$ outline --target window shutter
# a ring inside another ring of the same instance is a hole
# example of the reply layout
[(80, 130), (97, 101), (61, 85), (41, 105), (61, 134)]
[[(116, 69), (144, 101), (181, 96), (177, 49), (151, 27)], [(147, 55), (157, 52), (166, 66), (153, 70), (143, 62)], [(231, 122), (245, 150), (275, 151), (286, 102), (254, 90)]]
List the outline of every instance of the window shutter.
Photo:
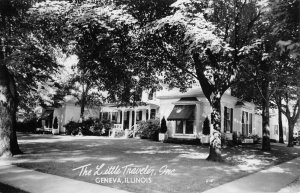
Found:
[(225, 105), (224, 110), (224, 117), (223, 115), (224, 119), (224, 132), (228, 131), (227, 130), (227, 108)]
[(231, 119), (230, 117), (231, 130), (230, 132), (232, 133), (233, 131), (233, 108), (231, 108)]
[(249, 124), (249, 133), (252, 134), (252, 113), (249, 113), (250, 117)]

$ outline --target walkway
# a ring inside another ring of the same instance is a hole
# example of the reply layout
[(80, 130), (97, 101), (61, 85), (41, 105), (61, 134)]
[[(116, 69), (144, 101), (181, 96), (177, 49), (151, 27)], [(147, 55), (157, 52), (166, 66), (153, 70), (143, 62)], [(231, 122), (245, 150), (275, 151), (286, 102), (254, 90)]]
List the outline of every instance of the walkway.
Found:
[(291, 183), (298, 179), (300, 175), (300, 156), (290, 161), (268, 168), (270, 169), (263, 170), (258, 172), (244, 177), (234, 181), (227, 183), (212, 189), (210, 189), (202, 193), (241, 193), (270, 192), (277, 192), (281, 189), (287, 186)]
[(36, 171), (15, 166), (11, 165), (2, 165), (0, 168), (0, 182), (31, 193), (88, 193), (128, 193), (127, 191), (111, 188), (104, 186), (71, 179), (49, 174), (43, 173)]

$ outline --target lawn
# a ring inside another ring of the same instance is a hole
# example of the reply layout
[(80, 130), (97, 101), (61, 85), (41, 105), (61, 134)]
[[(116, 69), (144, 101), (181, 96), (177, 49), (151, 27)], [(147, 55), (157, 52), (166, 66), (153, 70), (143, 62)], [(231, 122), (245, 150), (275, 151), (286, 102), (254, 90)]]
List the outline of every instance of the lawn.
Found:
[[(223, 149), (223, 155), (226, 162), (222, 163), (215, 163), (204, 160), (208, 155), (208, 147), (196, 145), (187, 145), (163, 143), (137, 139), (112, 139), (101, 137), (83, 137), (40, 135), (33, 135), (19, 134), (19, 143), (21, 148), (25, 154), (13, 157), (13, 163), (22, 167), (34, 169), (39, 171), (93, 183), (100, 182), (99, 177), (108, 177), (115, 178), (120, 177), (123, 181), (126, 177), (128, 183), (100, 183), (103, 185), (130, 191), (131, 192), (179, 192), (200, 192), (233, 180), (268, 167), (287, 161), (296, 157), (300, 156), (300, 149), (274, 145), (271, 152), (264, 152), (259, 150), (259, 146), (255, 146), (227, 148)], [(88, 176), (79, 176), (80, 170), (72, 170), (86, 164), (91, 164), (89, 167), (94, 174), (97, 165), (105, 164), (103, 169), (109, 168), (110, 166), (123, 167), (130, 164), (144, 168), (152, 169), (156, 172), (151, 175), (145, 174), (141, 175), (125, 174), (123, 173), (117, 174), (116, 170), (110, 172), (115, 174), (96, 176), (92, 175)], [(148, 181), (151, 177), (151, 183), (129, 183), (136, 182), (136, 178), (141, 179), (143, 177)], [(170, 173), (161, 175), (163, 171), (162, 168)]]

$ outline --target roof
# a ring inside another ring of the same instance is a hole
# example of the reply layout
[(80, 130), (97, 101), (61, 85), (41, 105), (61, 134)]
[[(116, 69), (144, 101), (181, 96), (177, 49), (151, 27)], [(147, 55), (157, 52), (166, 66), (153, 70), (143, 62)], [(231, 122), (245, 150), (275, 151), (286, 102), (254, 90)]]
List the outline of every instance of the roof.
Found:
[(172, 120), (192, 120), (194, 119), (194, 115), (195, 105), (175, 105), (172, 111), (167, 119), (167, 120), (171, 121)]
[(47, 119), (52, 115), (53, 115), (54, 110), (45, 110), (47, 111), (43, 112), (40, 118), (40, 119), (44, 120), (42, 119)]
[(181, 97), (179, 101), (197, 101), (199, 100), (195, 97), (183, 97), (182, 99)]

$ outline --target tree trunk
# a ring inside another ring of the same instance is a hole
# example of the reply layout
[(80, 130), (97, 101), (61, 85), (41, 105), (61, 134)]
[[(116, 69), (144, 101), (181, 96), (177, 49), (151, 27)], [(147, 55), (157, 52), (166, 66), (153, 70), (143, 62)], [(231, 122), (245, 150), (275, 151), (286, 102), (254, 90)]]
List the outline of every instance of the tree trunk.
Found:
[(289, 127), (288, 132), (289, 132), (288, 135), (288, 147), (293, 147), (294, 145), (293, 135), (294, 125), (293, 121), (289, 120), (288, 121), (288, 129)]
[(85, 108), (86, 98), (84, 87), (83, 85), (83, 88), (81, 100), (81, 104), (79, 105), (81, 105), (80, 116), (81, 121), (85, 120), (84, 119), (84, 112)]
[(262, 123), (263, 121), (262, 130), (262, 135), (263, 133), (262, 142), (262, 150), (270, 151), (271, 149), (270, 142), (270, 138), (269, 121), (269, 84), (267, 81), (264, 83), (263, 90), (262, 109)]
[(82, 99), (81, 104), (80, 117), (81, 121), (85, 120), (84, 119), (84, 113), (85, 107), (85, 103)]
[(282, 111), (281, 107), (282, 109), (281, 105), (282, 101), (281, 102), (281, 98), (279, 95), (278, 105), (277, 103), (278, 109), (278, 116), (279, 132), (279, 143), (284, 143), (283, 137), (283, 133), (282, 118)]
[(16, 88), (13, 79), (5, 66), (0, 64), (0, 156), (9, 157), (16, 154), (21, 153), (17, 142), (16, 129), (15, 131), (16, 123), (17, 98), (16, 92)]
[(222, 162), (223, 160), (221, 154), (221, 96), (222, 95), (218, 94), (214, 96), (211, 103), (212, 109), (211, 118), (211, 122), (213, 125), (213, 132), (211, 133), (210, 144), (210, 152), (208, 158), (207, 156), (207, 160), (212, 161)]

